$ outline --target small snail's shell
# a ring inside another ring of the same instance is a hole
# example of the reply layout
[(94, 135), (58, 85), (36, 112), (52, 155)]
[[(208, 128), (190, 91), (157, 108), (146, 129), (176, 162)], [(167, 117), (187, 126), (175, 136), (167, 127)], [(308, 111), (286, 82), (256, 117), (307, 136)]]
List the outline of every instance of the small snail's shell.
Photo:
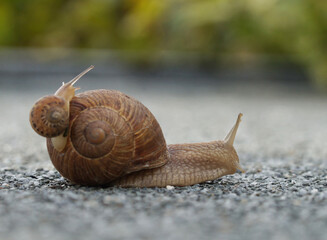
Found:
[(50, 137), (47, 141), (47, 144), (50, 157), (54, 165), (62, 175), (72, 181), (80, 184), (93, 185), (102, 185), (107, 184), (111, 181), (129, 173), (143, 169), (155, 168), (164, 165), (168, 160), (168, 152), (165, 140), (161, 129), (158, 123), (150, 111), (142, 104), (138, 101), (120, 92), (111, 90), (98, 90), (81, 93), (75, 96), (70, 103), (70, 117), (67, 144), (62, 152), (57, 151), (53, 146)]
[(34, 105), (30, 113), (30, 123), (33, 129), (40, 135), (48, 138), (57, 136), (64, 132), (69, 125), (69, 114), (66, 107), (66, 102), (63, 98), (56, 96), (52, 95), (50, 96), (46, 96), (38, 100)]

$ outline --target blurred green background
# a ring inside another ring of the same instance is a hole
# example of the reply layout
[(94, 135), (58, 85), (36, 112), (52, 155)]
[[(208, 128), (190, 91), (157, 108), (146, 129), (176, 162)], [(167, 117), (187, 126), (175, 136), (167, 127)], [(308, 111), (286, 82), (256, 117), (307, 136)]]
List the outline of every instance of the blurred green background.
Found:
[(138, 64), (150, 64), (166, 53), (172, 55), (186, 54), (199, 64), (207, 64), (214, 67), (219, 65), (223, 61), (229, 60), (246, 62), (251, 61), (290, 63), (295, 64), (306, 71), (314, 84), (320, 88), (327, 88), (327, 1), (317, 0), (245, 0), (239, 1), (231, 0), (55, 0), (0, 0), (0, 43), (1, 47), (76, 48), (107, 49), (129, 53), (126, 60)]

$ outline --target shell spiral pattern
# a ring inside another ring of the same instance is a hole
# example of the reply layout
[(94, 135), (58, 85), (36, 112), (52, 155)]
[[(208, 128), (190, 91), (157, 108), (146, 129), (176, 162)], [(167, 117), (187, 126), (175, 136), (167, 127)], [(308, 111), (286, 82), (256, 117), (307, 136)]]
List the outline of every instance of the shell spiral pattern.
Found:
[(61, 174), (72, 181), (88, 185), (104, 185), (109, 183), (113, 180), (132, 172), (144, 169), (154, 168), (164, 165), (168, 160), (169, 156), (165, 140), (160, 127), (157, 121), (152, 114), (143, 104), (132, 98), (120, 92), (111, 90), (97, 90), (82, 93), (75, 96), (70, 103), (70, 120), (68, 133), (69, 137), (65, 148), (63, 152), (59, 152), (53, 147), (50, 137), (47, 141), (48, 149), (50, 157), (54, 165)]
[(30, 116), (30, 121), (31, 125), (36, 132), (40, 135), (46, 137), (54, 137), (59, 135), (64, 132), (69, 125), (69, 116), (67, 111), (65, 108), (65, 100), (60, 97), (56, 96), (45, 96), (36, 102), (31, 111)]

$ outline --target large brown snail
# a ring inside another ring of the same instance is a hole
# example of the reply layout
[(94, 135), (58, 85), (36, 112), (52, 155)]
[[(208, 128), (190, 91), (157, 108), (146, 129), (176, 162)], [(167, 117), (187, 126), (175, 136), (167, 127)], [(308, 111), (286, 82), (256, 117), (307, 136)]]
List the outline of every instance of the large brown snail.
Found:
[(239, 114), (236, 123), (224, 140), (201, 143), (167, 145), (159, 124), (150, 111), (140, 102), (118, 91), (110, 90), (97, 90), (89, 91), (75, 95), (77, 88), (73, 86), (81, 77), (94, 67), (91, 66), (73, 79), (59, 88), (54, 95), (44, 97), (37, 101), (30, 112), (30, 122), (33, 129), (39, 134), (47, 138), (47, 147), (52, 162), (57, 170), (66, 178), (77, 184), (88, 185), (114, 185), (126, 187), (130, 186), (139, 187), (185, 186), (212, 180), (228, 174), (232, 174), (239, 170), (243, 171), (240, 166), (238, 156), (233, 146), (235, 136), (243, 114)]

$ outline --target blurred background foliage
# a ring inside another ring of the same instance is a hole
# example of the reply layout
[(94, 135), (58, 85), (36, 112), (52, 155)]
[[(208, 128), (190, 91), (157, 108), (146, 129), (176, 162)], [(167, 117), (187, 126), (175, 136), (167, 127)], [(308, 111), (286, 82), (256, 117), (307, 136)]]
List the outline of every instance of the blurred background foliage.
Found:
[(199, 63), (204, 62), (215, 65), (228, 56), (246, 61), (250, 59), (261, 59), (273, 61), (282, 61), (295, 63), (307, 70), (314, 82), (321, 87), (327, 87), (327, 1), (316, 0), (176, 0), (23, 0), (0, 0), (0, 45), (6, 47), (36, 47), (87, 48), (108, 49), (131, 53), (132, 61), (150, 63), (163, 53), (188, 54)]

